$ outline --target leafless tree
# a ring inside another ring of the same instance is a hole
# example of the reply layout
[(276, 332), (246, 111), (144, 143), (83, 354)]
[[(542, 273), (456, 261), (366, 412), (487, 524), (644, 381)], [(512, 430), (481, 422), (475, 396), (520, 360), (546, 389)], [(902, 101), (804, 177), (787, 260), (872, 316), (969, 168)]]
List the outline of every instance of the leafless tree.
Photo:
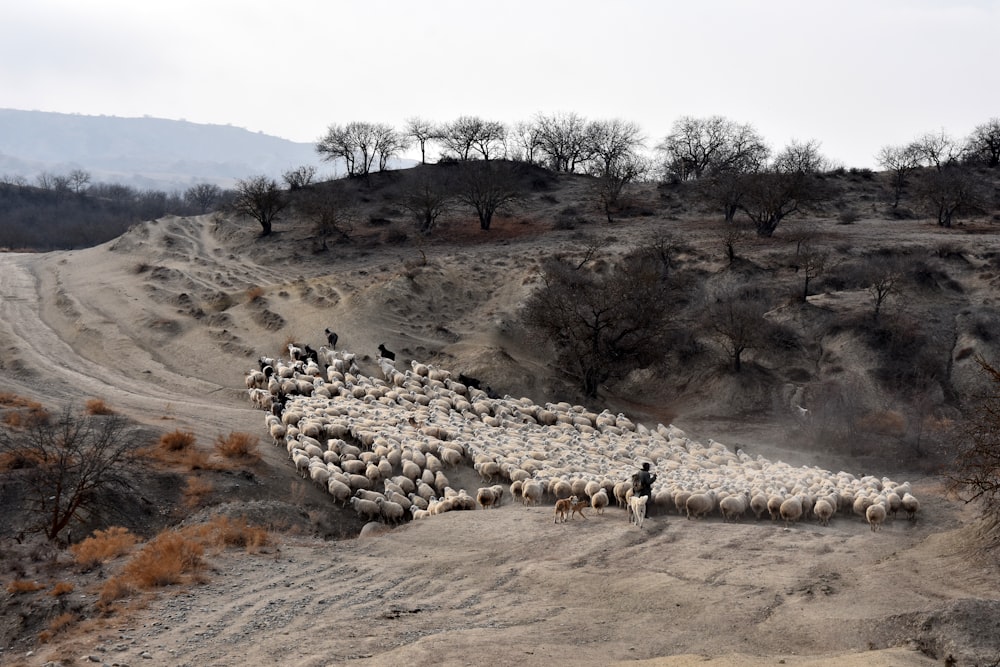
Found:
[(812, 174), (824, 171), (828, 168), (829, 160), (820, 153), (820, 143), (816, 140), (810, 140), (804, 143), (794, 139), (774, 157), (773, 166), (775, 170), (784, 173), (795, 173)]
[(664, 278), (660, 259), (643, 249), (636, 249), (614, 264), (612, 268), (599, 272), (568, 258), (553, 258), (543, 263), (542, 287), (529, 297), (523, 312), (523, 322), (555, 346), (559, 361), (567, 372), (578, 379), (585, 396), (596, 397), (601, 384), (609, 379), (648, 365), (664, 354), (662, 339), (668, 322), (670, 286)]
[(148, 444), (137, 438), (124, 417), (114, 414), (103, 416), (81, 414), (69, 406), (60, 413), (45, 420), (31, 419), (24, 430), (0, 429), (0, 452), (15, 463), (4, 475), (8, 481), (15, 480), (24, 484), (29, 505), (27, 509), (38, 519), (37, 528), (51, 540), (57, 540), (75, 522), (99, 520), (103, 515), (114, 511), (116, 494), (126, 493), (133, 487), (141, 466), (137, 465), (140, 449)]
[(184, 192), (184, 198), (190, 205), (194, 206), (203, 214), (207, 212), (222, 196), (222, 190), (218, 185), (207, 183), (201, 183), (190, 187)]
[(719, 115), (701, 119), (685, 115), (674, 122), (671, 132), (656, 148), (662, 159), (665, 177), (681, 180), (697, 179), (709, 174), (721, 172), (754, 172), (766, 161), (769, 150), (758, 132), (749, 124), (741, 125)]
[(726, 257), (730, 265), (735, 264), (738, 254), (738, 247), (747, 241), (750, 237), (752, 233), (752, 227), (741, 221), (731, 220), (719, 225), (719, 233)]
[(931, 132), (923, 135), (914, 141), (912, 145), (922, 165), (934, 168), (939, 171), (943, 168), (959, 162), (963, 154), (963, 147), (952, 137), (943, 130), (936, 133)]
[(312, 222), (315, 235), (320, 239), (319, 248), (325, 251), (328, 247), (326, 239), (333, 237), (346, 242), (351, 241), (351, 234), (355, 229), (359, 215), (356, 201), (341, 189), (328, 188), (321, 185), (305, 190), (299, 194), (294, 203), (295, 208), (303, 217)]
[(885, 145), (881, 148), (876, 157), (878, 164), (890, 174), (893, 191), (893, 209), (897, 208), (904, 188), (911, 173), (920, 166), (920, 154), (917, 147), (913, 143), (900, 146)]
[(732, 280), (728, 280), (710, 290), (703, 312), (703, 326), (712, 333), (726, 351), (734, 373), (742, 372), (743, 364), (743, 355), (749, 350), (764, 346), (768, 339), (769, 326), (763, 315), (771, 308), (769, 298), (758, 289)]
[(637, 153), (626, 152), (607, 163), (594, 166), (600, 170), (596, 175), (596, 190), (598, 199), (609, 223), (613, 221), (613, 212), (618, 205), (625, 187), (630, 183), (640, 180), (650, 169), (649, 161)]
[(551, 169), (558, 172), (573, 173), (591, 157), (587, 131), (588, 124), (585, 118), (575, 113), (559, 113), (550, 115), (538, 114), (534, 120), (539, 153), (543, 156)]
[(743, 175), (744, 193), (739, 207), (750, 218), (759, 237), (771, 237), (782, 220), (787, 216), (798, 211), (805, 205), (819, 199), (821, 194), (813, 176), (802, 172), (781, 172), (770, 170)]
[(290, 203), (286, 193), (281, 189), (275, 180), (263, 175), (237, 180), (232, 208), (235, 213), (254, 219), (262, 226), (261, 236), (268, 236), (272, 230), (272, 223), (277, 217)]
[(498, 121), (490, 121), (474, 116), (462, 116), (442, 128), (440, 140), (449, 155), (459, 160), (466, 161), (471, 159), (473, 153), (478, 153), (485, 160), (503, 158), (506, 150), (506, 128), (504, 124)]
[(417, 117), (411, 117), (406, 120), (405, 132), (405, 136), (414, 140), (420, 148), (421, 154), (421, 164), (426, 164), (426, 149), (429, 142), (440, 139), (442, 132), (436, 124), (430, 121)]
[(421, 169), (411, 174), (411, 181), (403, 191), (400, 201), (401, 206), (413, 215), (417, 223), (419, 231), (423, 233), (430, 232), (440, 216), (449, 211), (454, 205), (455, 197), (451, 183), (447, 179), (446, 173), (436, 170), (417, 168)]
[(287, 170), (283, 173), (282, 178), (290, 190), (298, 190), (309, 186), (313, 181), (316, 175), (317, 170), (315, 166), (311, 165), (304, 165), (296, 168)]
[(809, 288), (812, 281), (824, 273), (829, 267), (831, 260), (829, 251), (820, 248), (811, 243), (807, 242), (798, 247), (791, 263), (802, 280), (803, 288), (800, 298), (801, 302), (806, 302), (810, 293)]
[(330, 125), (326, 134), (318, 143), (316, 149), (324, 161), (344, 160), (348, 176), (367, 176), (373, 169), (374, 165), (378, 164), (380, 170), (384, 169), (388, 160), (397, 155), (406, 141), (389, 125), (380, 123), (360, 122), (352, 122), (345, 125)]
[(84, 191), (91, 181), (91, 174), (85, 170), (79, 169), (75, 169), (70, 171), (67, 177), (69, 186), (72, 191), (77, 194), (80, 194)]
[(900, 294), (901, 287), (904, 275), (904, 266), (898, 261), (880, 257), (873, 257), (866, 260), (863, 269), (863, 278), (867, 286), (867, 290), (872, 299), (873, 311), (872, 315), (874, 320), (878, 321), (883, 309), (889, 299)]
[(966, 407), (970, 415), (963, 438), (957, 438), (955, 463), (948, 475), (952, 486), (966, 502), (980, 501), (983, 518), (987, 520), (992, 540), (1000, 539), (1000, 465), (1000, 371), (981, 356), (976, 359), (991, 382), (991, 391), (977, 403)]
[(590, 157), (590, 173), (599, 176), (606, 176), (615, 171), (620, 173), (624, 165), (631, 163), (636, 164), (640, 162), (639, 155), (644, 143), (644, 137), (638, 124), (620, 119), (593, 121), (588, 124), (585, 130), (588, 144), (587, 152)]
[(936, 217), (939, 227), (951, 228), (954, 217), (960, 213), (981, 210), (987, 205), (989, 196), (983, 180), (971, 169), (959, 165), (952, 162), (936, 170), (928, 170), (921, 174), (917, 184), (917, 190), (928, 211)]
[(535, 123), (520, 121), (514, 124), (508, 136), (511, 152), (510, 159), (530, 164), (539, 164), (540, 150), (539, 128)]
[(470, 206), (476, 211), (480, 222), (480, 228), (485, 231), (489, 230), (494, 215), (500, 210), (521, 200), (524, 193), (519, 179), (518, 164), (506, 161), (492, 160), (470, 162), (464, 165), (456, 181), (454, 193), (457, 200)]
[(968, 156), (973, 158), (990, 168), (1000, 167), (1000, 117), (995, 117), (984, 123), (977, 126), (966, 141), (964, 152)]

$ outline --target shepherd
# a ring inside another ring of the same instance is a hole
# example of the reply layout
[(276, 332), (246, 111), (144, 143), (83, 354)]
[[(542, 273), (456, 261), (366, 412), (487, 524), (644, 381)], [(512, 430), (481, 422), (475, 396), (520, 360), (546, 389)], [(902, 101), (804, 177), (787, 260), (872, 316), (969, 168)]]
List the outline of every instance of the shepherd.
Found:
[(642, 466), (640, 471), (634, 474), (632, 478), (633, 496), (645, 496), (647, 499), (647, 507), (652, 506), (652, 500), (651, 496), (653, 483), (657, 480), (657, 475), (650, 472), (650, 462), (643, 462)]

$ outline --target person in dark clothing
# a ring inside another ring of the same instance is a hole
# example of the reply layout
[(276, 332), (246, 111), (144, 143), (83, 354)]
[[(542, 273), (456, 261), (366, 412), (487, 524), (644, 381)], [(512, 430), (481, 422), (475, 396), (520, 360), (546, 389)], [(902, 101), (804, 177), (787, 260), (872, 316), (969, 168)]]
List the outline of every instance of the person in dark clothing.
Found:
[(633, 485), (633, 494), (647, 497), (647, 508), (652, 506), (651, 492), (653, 483), (658, 479), (656, 474), (650, 472), (650, 463), (645, 461), (642, 465), (642, 470), (635, 474)]

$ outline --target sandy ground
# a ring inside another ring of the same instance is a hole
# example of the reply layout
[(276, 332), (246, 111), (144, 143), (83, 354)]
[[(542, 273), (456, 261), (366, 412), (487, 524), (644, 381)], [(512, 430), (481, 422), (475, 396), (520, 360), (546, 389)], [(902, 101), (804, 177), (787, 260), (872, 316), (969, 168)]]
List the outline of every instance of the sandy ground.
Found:
[[(599, 665), (640, 662), (651, 665), (933, 665), (953, 655), (959, 665), (994, 664), (1000, 653), (1000, 575), (987, 556), (968, 547), (971, 510), (947, 496), (937, 478), (910, 479), (923, 507), (915, 523), (896, 518), (875, 534), (857, 517), (838, 516), (828, 528), (807, 521), (787, 528), (772, 521), (724, 523), (718, 518), (690, 521), (675, 514), (652, 516), (641, 529), (629, 525), (622, 509), (554, 525), (551, 505), (528, 508), (509, 502), (495, 511), (455, 512), (407, 524), (380, 536), (337, 541), (288, 536), (263, 554), (215, 554), (208, 583), (162, 594), (119, 622), (58, 647), (15, 658), (14, 664), (43, 664), (56, 651), (109, 664), (198, 665), (282, 664), (435, 665)], [(307, 337), (318, 346), (324, 326), (334, 325), (344, 348), (371, 355), (380, 341), (415, 358), (434, 341), (464, 370), (493, 372), (497, 380), (522, 381), (526, 393), (544, 393), (545, 383), (493, 360), (522, 347), (503, 338), (511, 307), (531, 284), (524, 267), (570, 238), (480, 250), (436, 248), (414, 278), (405, 276), (412, 254), (369, 256), (360, 252), (320, 262), (310, 256), (277, 257), (253, 241), (233, 248), (249, 231), (204, 218), (159, 220), (99, 248), (42, 255), (0, 255), (0, 367), (7, 390), (49, 401), (99, 398), (137, 420), (162, 429), (191, 428), (205, 441), (232, 430), (264, 433), (261, 415), (244, 399), (243, 376), (260, 353), (279, 354), (286, 339)], [(282, 449), (267, 447), (258, 478), (282, 502), (293, 502), (302, 491)], [(481, 484), (470, 470), (453, 472), (455, 484), (473, 490)], [(715, 433), (702, 422), (695, 437), (726, 440), (725, 424)], [(769, 446), (764, 428), (749, 445)], [(436, 309), (436, 320), (417, 318), (420, 309)], [(245, 295), (251, 287), (263, 288), (256, 300)]]

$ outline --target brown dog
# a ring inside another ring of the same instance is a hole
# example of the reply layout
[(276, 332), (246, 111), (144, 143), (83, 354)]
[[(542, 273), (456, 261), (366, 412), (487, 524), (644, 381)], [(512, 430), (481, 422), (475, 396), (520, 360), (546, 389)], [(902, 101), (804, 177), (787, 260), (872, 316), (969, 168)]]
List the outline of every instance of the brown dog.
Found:
[(568, 498), (557, 500), (555, 504), (555, 514), (554, 523), (565, 522), (573, 509), (573, 505), (579, 501), (575, 495)]
[(570, 518), (572, 519), (575, 514), (579, 514), (583, 519), (587, 518), (582, 510), (590, 504), (586, 501), (577, 501), (572, 503), (571, 508), (571, 513)]

